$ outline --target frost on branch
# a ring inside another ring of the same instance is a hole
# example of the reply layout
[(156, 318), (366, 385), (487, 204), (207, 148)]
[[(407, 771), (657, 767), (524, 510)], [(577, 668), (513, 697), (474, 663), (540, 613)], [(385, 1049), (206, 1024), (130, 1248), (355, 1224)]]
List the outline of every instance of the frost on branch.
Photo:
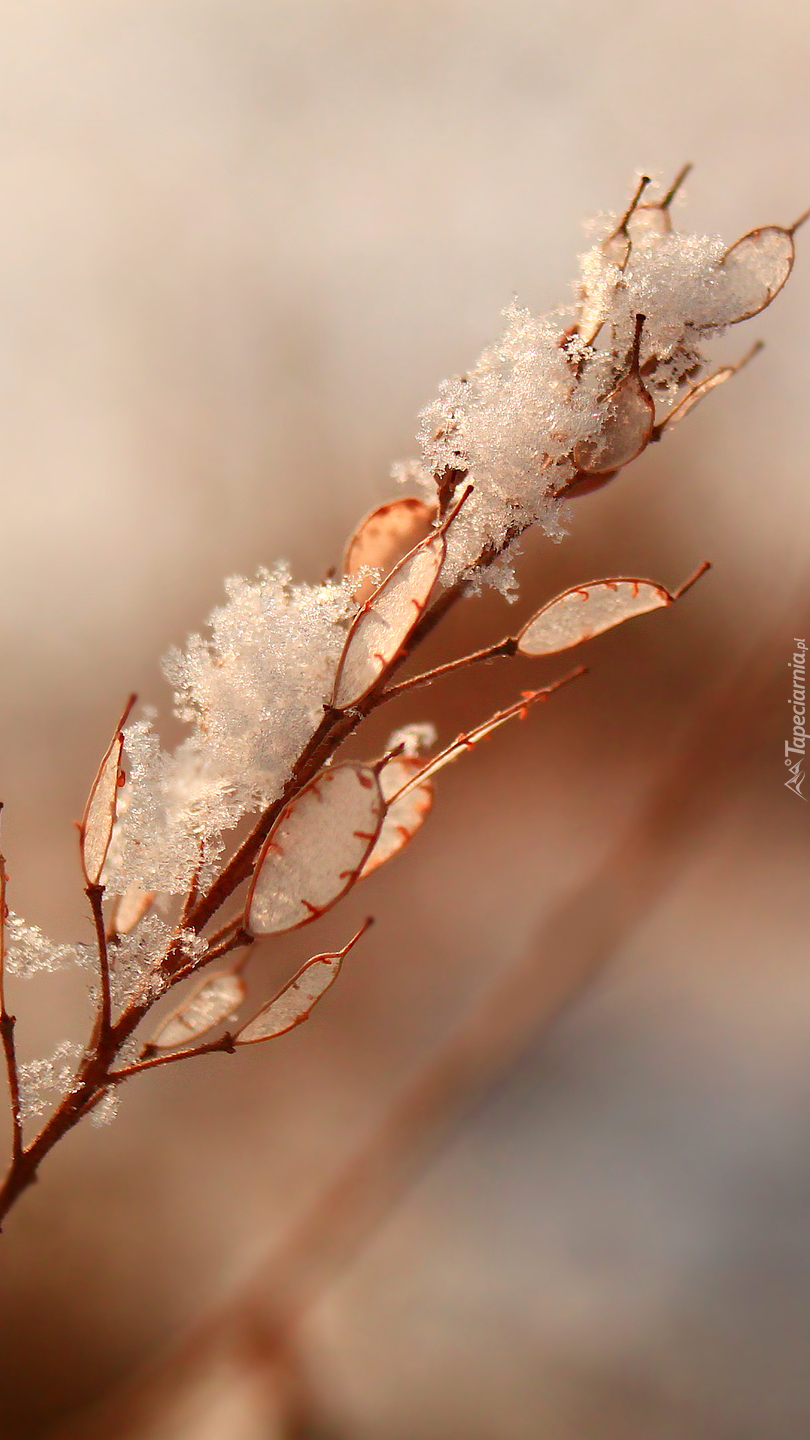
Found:
[(650, 182), (644, 178), (627, 213), (609, 220), (607, 237), (582, 257), (576, 307), (540, 319), (514, 305), (507, 310), (504, 334), (465, 375), (443, 382), (438, 398), (421, 414), (421, 460), (398, 467), (401, 478), (416, 482), (431, 499), (451, 476), (476, 488), (450, 533), (442, 581), (448, 585), (465, 574), (475, 583), (481, 576), (469, 571), (481, 554), (508, 554), (484, 577), (507, 594), (513, 581), (508, 565), (509, 539), (537, 521), (555, 538), (561, 533), (560, 499), (595, 487), (578, 479), (581, 473), (611, 472), (640, 452), (652, 437), (656, 403), (664, 408), (661, 420), (705, 367), (704, 344), (725, 327), (756, 314), (775, 297), (791, 271), (796, 227), (763, 226), (729, 246), (718, 238), (676, 233), (668, 209), (681, 178), (659, 202), (640, 201)]
[(30, 926), (12, 912), (8, 912), (5, 926), (6, 940), (5, 969), (9, 974), (27, 978), (39, 972), (53, 972), (72, 965), (85, 966), (90, 962), (90, 956), (84, 947), (56, 943), (51, 941), (35, 926)]
[(173, 753), (164, 751), (149, 719), (139, 721), (125, 731), (129, 779), (119, 802), (119, 818), (104, 876), (110, 893), (123, 894), (133, 884), (148, 892), (184, 893), (199, 865), (201, 884), (209, 882), (223, 849), (223, 837), (245, 814), (257, 811), (280, 793), (295, 760), (317, 726), (332, 689), (336, 667), (345, 642), (347, 622), (354, 610), (350, 584), (293, 585), (285, 567), (261, 572), (255, 582), (235, 578), (227, 583), (228, 600), (210, 619), (210, 639), (193, 635), (184, 651), (172, 651), (164, 666), (177, 694), (177, 714), (191, 726), (191, 732)]

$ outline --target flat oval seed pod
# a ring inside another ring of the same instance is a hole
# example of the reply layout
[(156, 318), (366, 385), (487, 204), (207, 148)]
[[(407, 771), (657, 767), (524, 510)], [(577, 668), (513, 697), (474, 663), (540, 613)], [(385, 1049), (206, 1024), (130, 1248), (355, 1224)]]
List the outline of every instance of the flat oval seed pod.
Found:
[(624, 378), (604, 402), (604, 416), (600, 433), (577, 442), (573, 451), (573, 460), (578, 469), (586, 473), (601, 474), (619, 469), (638, 456), (650, 441), (655, 421), (655, 405), (639, 376), (634, 370)]
[[(415, 497), (403, 497), (375, 509), (361, 522), (348, 544), (344, 561), (344, 574), (350, 577), (355, 575), (365, 566), (382, 569), (385, 575), (420, 542), (430, 536), (436, 517), (436, 508)], [(362, 603), (370, 597), (376, 587), (373, 581), (363, 580), (355, 591), (356, 599)]]
[(739, 297), (741, 308), (727, 323), (738, 323), (754, 316), (767, 307), (783, 287), (791, 272), (795, 258), (795, 249), (792, 231), (778, 226), (765, 226), (750, 232), (734, 243), (722, 258), (720, 265), (728, 283)]
[(400, 650), (423, 613), (445, 558), (446, 541), (443, 529), (419, 544), (395, 567), (360, 610), (351, 627), (337, 673), (332, 702), (333, 708), (344, 709), (356, 703), (365, 696)]
[(557, 653), (572, 647), (633, 617), (670, 604), (675, 597), (660, 585), (640, 579), (617, 578), (586, 583), (563, 593), (537, 612), (518, 635), (518, 652), (525, 655), (535, 657)]
[(371, 922), (367, 921), (342, 950), (317, 956), (306, 963), (286, 986), (234, 1036), (235, 1044), (248, 1044), (280, 1036), (306, 1020), (317, 1002), (336, 980), (345, 957), (364, 933)]
[(459, 735), (453, 743), (423, 766), (420, 772), (409, 779), (393, 799), (395, 804), (415, 789), (426, 784), (432, 777), (446, 766), (467, 753), (491, 734), (514, 718), (524, 719), (532, 705), (543, 700), (555, 691), (586, 672), (584, 667), (580, 667), (560, 679), (541, 689), (523, 692), (521, 700), (501, 711), (497, 712), (484, 723), (467, 733)]
[[(388, 760), (377, 775), (386, 807), (379, 835), (360, 873), (365, 876), (396, 854), (411, 839), (430, 811), (433, 801), (433, 786), (429, 780), (420, 782), (417, 777), (424, 768), (424, 761), (414, 756), (402, 755)], [(404, 794), (398, 794), (411, 779), (417, 782)]]
[(124, 740), (123, 727), (135, 701), (135, 697), (131, 696), (116, 729), (114, 736), (102, 760), (88, 799), (80, 829), (80, 848), (83, 873), (87, 886), (98, 886), (109, 846), (116, 817), (118, 792), (121, 782), (120, 764)]
[(298, 794), (280, 815), (260, 853), (246, 904), (245, 927), (253, 936), (281, 933), (309, 923), (330, 908), (355, 883), (377, 838), (383, 818), (384, 804), (377, 776), (371, 767), (349, 763), (326, 768)]
[(115, 906), (111, 923), (111, 931), (116, 934), (123, 935), (131, 932), (147, 912), (155, 897), (155, 891), (146, 891), (135, 885), (131, 885), (123, 895), (119, 897)]
[(185, 1000), (159, 1028), (149, 1043), (155, 1049), (172, 1049), (186, 1045), (200, 1038), (234, 1012), (244, 1000), (246, 993), (245, 983), (239, 975), (229, 972), (216, 975), (204, 980), (191, 991)]

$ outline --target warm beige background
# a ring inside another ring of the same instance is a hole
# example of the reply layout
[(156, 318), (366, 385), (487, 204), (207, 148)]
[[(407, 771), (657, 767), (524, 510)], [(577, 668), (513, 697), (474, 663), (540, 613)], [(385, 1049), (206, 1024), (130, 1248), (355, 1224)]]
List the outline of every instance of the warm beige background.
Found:
[[(321, 1016), (278, 1048), (133, 1085), (111, 1130), (77, 1132), (9, 1223), (1, 1263), (0, 1435), (38, 1437), (131, 1370), (254, 1263), (487, 977), (516, 954), (542, 913), (611, 846), (688, 717), (763, 619), (783, 607), (784, 687), (758, 755), (675, 887), (605, 978), (523, 1065), (313, 1318), (306, 1341), (317, 1395), (335, 1436), (429, 1440), (804, 1440), (809, 1429), (810, 1013), (806, 902), (807, 810), (781, 787), (791, 635), (808, 619), (807, 329), (810, 318), (810, 236), (800, 236), (796, 276), (773, 309), (724, 343), (734, 354), (762, 334), (765, 355), (616, 486), (581, 504), (572, 541), (529, 548), (526, 603), (587, 574), (639, 571), (673, 583), (709, 554), (717, 571), (683, 608), (595, 646), (589, 686), (447, 777), (437, 815), (412, 851), (323, 929), (330, 942), (370, 905), (381, 922)], [(511, 295), (542, 310), (568, 299), (585, 216), (622, 204), (640, 167), (668, 176), (692, 158), (684, 223), (733, 238), (759, 221), (789, 221), (810, 202), (810, 10), (796, 2), (587, 3), (166, 0), (3, 4), (0, 34), (0, 458), (3, 468), (1, 793), (14, 908), (62, 939), (86, 934), (71, 825), (127, 690), (169, 709), (156, 657), (205, 619), (225, 576), (286, 555), (310, 579), (332, 564), (356, 515), (390, 494), (389, 463), (413, 452), (414, 416), (443, 374), (465, 367), (494, 333)], [(161, 1440), (255, 1440), (270, 1433), (255, 1386), (226, 1371), (159, 1432)], [(82, 1028), (81, 986), (61, 976), (18, 991), (26, 1054), (39, 1055)], [(479, 680), (409, 711), (439, 714), (444, 735), (490, 708)], [(447, 640), (457, 648), (505, 626), (493, 600)], [(268, 984), (308, 953), (301, 936), (261, 960)], [(512, 696), (518, 682), (492, 674), (492, 702)]]

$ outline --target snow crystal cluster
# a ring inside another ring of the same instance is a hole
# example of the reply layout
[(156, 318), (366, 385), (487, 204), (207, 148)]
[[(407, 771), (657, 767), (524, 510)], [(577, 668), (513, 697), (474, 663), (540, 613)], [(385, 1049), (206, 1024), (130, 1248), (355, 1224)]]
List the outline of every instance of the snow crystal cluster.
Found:
[(29, 926), (19, 917), (9, 910), (5, 923), (5, 968), (8, 974), (26, 978), (40, 972), (52, 972), (73, 965), (86, 966), (94, 956), (83, 947), (52, 943), (36, 926)]
[[(433, 525), (438, 499), (447, 542), (439, 584), (491, 582), (510, 597), (515, 587), (510, 557), (524, 529), (536, 522), (555, 538), (562, 534), (567, 493), (602, 482), (640, 451), (704, 369), (703, 343), (722, 328), (759, 312), (783, 286), (793, 262), (793, 230), (768, 225), (727, 247), (718, 239), (675, 234), (669, 220), (669, 200), (640, 204), (644, 181), (628, 214), (610, 220), (606, 235), (582, 258), (576, 305), (539, 318), (513, 304), (507, 311), (504, 332), (467, 374), (445, 382), (421, 418), (421, 458), (397, 467), (398, 476), (419, 486), (428, 503), (411, 499), (405, 525)], [(340, 706), (334, 684), (366, 569), (356, 577), (315, 586), (293, 584), (285, 566), (227, 583), (227, 602), (211, 616), (209, 632), (170, 654), (164, 665), (188, 734), (174, 751), (165, 751), (149, 717), (131, 724), (125, 732), (126, 783), (119, 796), (116, 822), (102, 880), (109, 895), (124, 896), (136, 888), (161, 902), (212, 882), (228, 835), (242, 819), (276, 799), (329, 704)], [(113, 1001), (121, 1006), (159, 993), (158, 964), (171, 937), (170, 926), (153, 914), (111, 947)], [(84, 957), (77, 948), (54, 945), (12, 916), (8, 923), (8, 968), (25, 975)], [(428, 736), (415, 729), (398, 738), (406, 757), (418, 752)], [(445, 518), (466, 487), (472, 487), (456, 516)], [(376, 544), (374, 527), (361, 533)]]
[(71, 1041), (63, 1041), (50, 1057), (32, 1061), (19, 1066), (18, 1074), (20, 1091), (20, 1112), (22, 1120), (32, 1120), (40, 1117), (48, 1110), (53, 1094), (63, 1095), (71, 1092), (75, 1077), (76, 1063), (83, 1053), (83, 1047)]
[[(576, 305), (540, 319), (513, 305), (505, 313), (506, 327), (498, 343), (486, 349), (468, 374), (443, 383), (437, 399), (421, 413), (421, 459), (394, 467), (395, 477), (435, 495), (436, 477), (457, 472), (456, 495), (469, 482), (476, 488), (448, 533), (448, 553), (441, 580), (448, 585), (467, 573), (474, 586), (482, 577), (474, 568), (481, 554), (501, 552), (508, 539), (536, 521), (558, 539), (566, 516), (561, 497), (579, 470), (573, 454), (579, 442), (597, 441), (610, 417), (611, 397), (631, 363), (638, 315), (644, 317), (637, 364), (648, 394), (667, 410), (705, 367), (701, 341), (763, 309), (787, 278), (793, 258), (792, 231), (772, 226), (753, 232), (730, 249), (719, 239), (674, 233), (664, 205), (641, 205), (623, 220), (612, 216), (608, 236), (582, 257)], [(515, 586), (507, 551), (484, 577), (507, 595)]]
[(199, 866), (203, 886), (211, 879), (223, 848), (223, 836), (242, 819), (279, 795), (295, 760), (321, 720), (354, 608), (350, 584), (293, 585), (285, 566), (271, 571), (262, 571), (254, 582), (238, 578), (227, 583), (228, 602), (212, 614), (209, 637), (192, 636), (184, 651), (174, 650), (165, 661), (166, 674), (175, 687), (178, 716), (191, 725), (191, 733), (174, 752), (164, 751), (149, 719), (136, 722), (127, 729), (125, 747), (129, 779), (119, 802), (119, 817), (104, 876), (109, 893), (124, 893), (131, 884), (168, 895), (184, 893)]

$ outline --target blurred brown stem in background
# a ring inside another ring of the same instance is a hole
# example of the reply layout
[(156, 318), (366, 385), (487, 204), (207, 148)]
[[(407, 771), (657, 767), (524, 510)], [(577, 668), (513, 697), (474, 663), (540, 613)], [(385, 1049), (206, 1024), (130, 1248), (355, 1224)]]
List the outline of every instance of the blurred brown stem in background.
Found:
[(697, 839), (730, 796), (732, 784), (756, 748), (777, 678), (782, 679), (781, 641), (810, 612), (810, 595), (800, 590), (701, 708), (637, 819), (607, 858), (550, 913), (526, 952), (480, 1000), (396, 1102), (375, 1131), (318, 1198), (286, 1241), (274, 1248), (253, 1274), (135, 1385), (112, 1395), (94, 1414), (58, 1432), (62, 1440), (125, 1440), (136, 1435), (223, 1352), (234, 1355), (247, 1367), (278, 1371), (277, 1400), (288, 1408), (290, 1440), (313, 1432), (307, 1422), (304, 1372), (296, 1356), (296, 1330), (303, 1318), (347, 1267), (445, 1144), (544, 1030), (607, 962), (632, 931), (652, 910), (694, 854)]

